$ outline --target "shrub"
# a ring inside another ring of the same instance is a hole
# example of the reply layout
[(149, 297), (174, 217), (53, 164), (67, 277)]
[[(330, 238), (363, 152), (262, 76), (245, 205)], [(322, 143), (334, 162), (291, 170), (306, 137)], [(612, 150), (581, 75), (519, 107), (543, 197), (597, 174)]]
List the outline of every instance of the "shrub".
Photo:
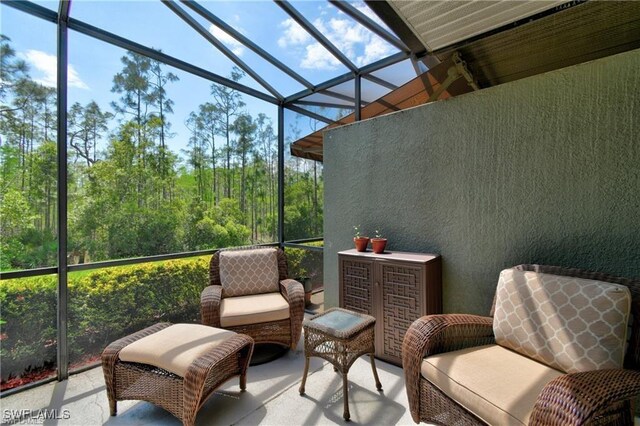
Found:
[[(68, 325), (68, 342), (72, 363), (98, 355), (108, 343), (142, 328), (160, 321), (179, 322), (198, 322), (200, 293), (208, 283), (208, 256), (185, 260), (176, 260), (98, 270), (90, 273), (71, 273), (68, 280), (69, 300)], [(0, 281), (0, 303), (2, 307), (0, 329), (2, 368), (1, 376), (3, 381), (10, 376), (19, 376), (22, 372), (54, 364), (56, 355), (56, 328), (57, 276), (37, 277)]]

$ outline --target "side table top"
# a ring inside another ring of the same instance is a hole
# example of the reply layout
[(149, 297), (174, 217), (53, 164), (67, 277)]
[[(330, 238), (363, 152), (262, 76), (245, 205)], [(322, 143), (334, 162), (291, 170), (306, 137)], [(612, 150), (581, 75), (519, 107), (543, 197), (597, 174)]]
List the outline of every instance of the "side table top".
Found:
[(324, 312), (304, 321), (305, 328), (315, 329), (331, 335), (341, 339), (349, 338), (362, 330), (375, 323), (375, 318), (369, 315), (363, 314), (340, 308), (331, 308)]

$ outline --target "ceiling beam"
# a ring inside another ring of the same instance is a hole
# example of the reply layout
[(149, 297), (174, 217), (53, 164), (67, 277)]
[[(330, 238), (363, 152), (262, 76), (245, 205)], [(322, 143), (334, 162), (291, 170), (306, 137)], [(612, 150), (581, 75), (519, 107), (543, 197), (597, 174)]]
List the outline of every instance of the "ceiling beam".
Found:
[(65, 22), (67, 21), (69, 17), (69, 13), (71, 4), (71, 0), (61, 0), (59, 3), (58, 13), (59, 19), (59, 21)]
[[(328, 90), (324, 90), (324, 91), (315, 92), (318, 94), (329, 96), (352, 103), (354, 106), (356, 101), (355, 97), (350, 96), (346, 95), (333, 91)], [(365, 105), (368, 103), (366, 102), (361, 100), (361, 105)]]
[(198, 3), (192, 0), (181, 0), (185, 5), (200, 15), (214, 25), (218, 27), (235, 39), (254, 52), (292, 78), (307, 88), (312, 88), (313, 84), (287, 66), (235, 29)]
[(352, 105), (347, 105), (327, 102), (317, 101), (311, 101), (299, 100), (294, 103), (295, 105), (314, 106), (327, 108), (342, 109), (354, 110), (356, 108)]
[(391, 90), (394, 90), (398, 88), (398, 86), (376, 76), (372, 74), (366, 74), (368, 75), (363, 75), (363, 78), (368, 80), (376, 84), (387, 88)]
[(355, 73), (359, 70), (355, 65), (313, 25), (299, 12), (289, 3), (285, 0), (274, 0), (276, 4), (280, 7), (296, 22), (314, 38), (337, 59), (350, 70)]
[(3, 4), (16, 9), (22, 11), (31, 15), (45, 20), (57, 24), (58, 20), (58, 13), (49, 9), (26, 0), (3, 0), (2, 3)]
[(281, 101), (270, 95), (244, 85), (232, 80), (185, 62), (161, 52), (142, 45), (95, 27), (73, 18), (69, 18), (69, 28), (81, 33), (113, 45), (142, 55), (161, 62), (173, 67), (198, 76), (215, 83), (224, 85), (230, 88), (265, 101), (277, 105)]
[(220, 51), (239, 67), (279, 100), (284, 100), (283, 96), (248, 65), (244, 62), (204, 27), (191, 16), (181, 8), (172, 0), (162, 0), (162, 3), (166, 6)]
[[(353, 73), (346, 73), (317, 85), (312, 89), (306, 89), (285, 98), (284, 103), (290, 103), (315, 93), (321, 92), (353, 79)], [(399, 52), (395, 54), (372, 63), (359, 69), (359, 73), (364, 76), (378, 70), (402, 61), (408, 58), (409, 54), (403, 52)]]
[(337, 120), (332, 120), (328, 118), (300, 107), (290, 104), (288, 104), (283, 107), (300, 114), (304, 115), (327, 124), (332, 124)]
[(329, 2), (349, 16), (357, 22), (383, 39), (390, 44), (402, 51), (409, 52), (409, 48), (399, 39), (352, 5), (344, 0), (329, 0)]

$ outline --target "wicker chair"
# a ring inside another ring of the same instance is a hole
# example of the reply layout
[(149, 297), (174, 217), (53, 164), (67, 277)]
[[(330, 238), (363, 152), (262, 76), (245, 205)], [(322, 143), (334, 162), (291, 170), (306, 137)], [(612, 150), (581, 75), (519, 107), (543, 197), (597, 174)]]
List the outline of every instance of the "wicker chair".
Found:
[[(304, 310), (304, 289), (300, 283), (292, 279), (288, 279), (288, 269), (285, 254), (281, 249), (248, 247), (247, 248), (223, 250), (217, 252), (211, 257), (209, 274), (210, 285), (201, 292), (201, 320), (204, 325), (227, 329), (251, 336), (256, 344), (267, 343), (273, 343), (293, 349), (297, 346), (301, 333)], [(250, 289), (242, 296), (230, 296), (228, 291), (224, 289), (225, 273), (221, 273), (221, 257), (228, 253), (242, 254), (261, 253), (269, 250), (275, 251), (277, 258), (277, 281), (275, 291), (268, 293), (261, 291), (252, 294)], [(273, 298), (276, 294), (281, 295), (283, 299), (280, 303), (279, 316), (270, 319), (265, 307), (269, 302), (263, 302), (265, 296)], [(230, 311), (230, 306), (235, 303), (237, 314), (237, 302), (245, 303), (246, 312), (241, 312), (242, 319), (239, 321), (231, 319), (224, 313)], [(284, 303), (285, 314), (283, 315), (282, 303)]]
[[(559, 267), (538, 265), (518, 265), (514, 270), (527, 271), (622, 284), (629, 288), (631, 295), (631, 311), (632, 325), (625, 352), (620, 345), (620, 360), (624, 355), (624, 368), (595, 369), (591, 371), (567, 373), (551, 369), (557, 377), (537, 383), (542, 390), (527, 396), (532, 403), (526, 407), (529, 413), (528, 425), (577, 425), (590, 424), (633, 425), (633, 401), (640, 393), (640, 279), (630, 279), (610, 276), (599, 273)], [(414, 421), (450, 425), (474, 425), (492, 421), (480, 419), (480, 414), (473, 413), (456, 400), (460, 395), (453, 395), (452, 389), (456, 386), (448, 375), (438, 387), (424, 377), (429, 375), (423, 363), (436, 362), (447, 357), (454, 360), (459, 354), (476, 352), (484, 348), (498, 347), (494, 333), (494, 311), (496, 303), (496, 298), (489, 317), (461, 314), (449, 314), (425, 316), (415, 321), (408, 330), (403, 341), (403, 366), (411, 415)], [(490, 383), (496, 388), (501, 386), (492, 380), (498, 375), (494, 371), (504, 371), (501, 364), (488, 376), (484, 364), (477, 369), (486, 375), (478, 382), (485, 386)], [(499, 347), (497, 350), (507, 351), (523, 358), (520, 353)], [(512, 400), (520, 403), (522, 395), (513, 395)], [(527, 424), (521, 420), (498, 423)], [(527, 360), (541, 366), (545, 363)], [(433, 381), (439, 380), (431, 375)]]

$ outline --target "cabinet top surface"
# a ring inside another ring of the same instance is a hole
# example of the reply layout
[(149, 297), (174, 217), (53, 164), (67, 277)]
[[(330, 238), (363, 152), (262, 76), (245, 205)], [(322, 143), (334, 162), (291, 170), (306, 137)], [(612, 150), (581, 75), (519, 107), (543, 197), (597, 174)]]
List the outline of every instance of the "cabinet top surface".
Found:
[(437, 254), (425, 253), (418, 253), (394, 251), (386, 251), (380, 254), (377, 254), (370, 250), (363, 252), (359, 252), (354, 249), (347, 250), (338, 252), (339, 255), (346, 255), (367, 258), (383, 260), (409, 261), (416, 262), (429, 262), (441, 256)]

